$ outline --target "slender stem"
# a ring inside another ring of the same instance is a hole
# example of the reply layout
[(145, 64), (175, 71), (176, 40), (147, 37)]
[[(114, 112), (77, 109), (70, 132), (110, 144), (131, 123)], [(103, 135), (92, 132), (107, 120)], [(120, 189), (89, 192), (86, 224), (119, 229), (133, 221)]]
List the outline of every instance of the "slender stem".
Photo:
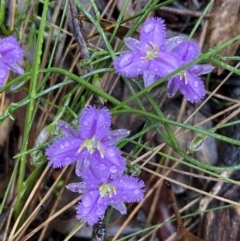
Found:
[(99, 219), (97, 223), (93, 225), (92, 240), (93, 241), (104, 241), (106, 233), (106, 225), (104, 219)]
[[(41, 60), (43, 40), (44, 36), (44, 32), (46, 23), (47, 12), (48, 8), (49, 0), (45, 0), (44, 3), (43, 13), (39, 30), (38, 35), (36, 50), (36, 54), (34, 58), (33, 64), (33, 68), (31, 74), (31, 80), (29, 90), (29, 104), (27, 108), (27, 111), (25, 124), (25, 128), (23, 139), (23, 145), (21, 149), (21, 152), (25, 152), (27, 150), (28, 146), (28, 141), (32, 124), (33, 122), (35, 110), (37, 109), (35, 106), (36, 91), (37, 87), (37, 81), (39, 72), (39, 68)], [(18, 162), (20, 162), (18, 179), (17, 182), (17, 187), (18, 193), (17, 200), (15, 206), (15, 217), (17, 217), (20, 212), (22, 207), (23, 201), (22, 197), (25, 191), (24, 177), (25, 175), (26, 155), (22, 155), (20, 159), (18, 159)]]
[(74, 34), (78, 43), (79, 48), (81, 53), (81, 57), (84, 59), (88, 59), (90, 56), (90, 54), (87, 48), (88, 43), (87, 42), (87, 38), (85, 35), (85, 33), (81, 19), (80, 19), (76, 17), (78, 14), (76, 6), (73, 0), (71, 0), (69, 1), (70, 7), (70, 11), (72, 16), (72, 20), (74, 29)]

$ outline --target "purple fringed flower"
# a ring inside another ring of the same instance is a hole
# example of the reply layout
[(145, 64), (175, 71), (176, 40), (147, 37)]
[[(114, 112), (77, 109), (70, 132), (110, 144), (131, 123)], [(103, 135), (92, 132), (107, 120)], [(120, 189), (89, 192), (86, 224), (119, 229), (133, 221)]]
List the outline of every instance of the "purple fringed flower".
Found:
[(87, 222), (90, 226), (97, 222), (99, 218), (103, 218), (103, 217), (108, 206), (111, 206), (118, 210), (122, 214), (126, 214), (126, 208), (124, 202), (130, 203), (131, 202), (140, 202), (143, 198), (143, 192), (144, 182), (135, 177), (125, 176), (120, 176), (113, 179), (107, 176), (104, 176), (97, 174), (96, 169), (92, 170), (89, 168), (84, 174), (82, 183), (72, 183), (66, 186), (68, 189), (74, 192), (78, 192), (83, 194), (80, 202), (77, 207), (77, 218)]
[[(212, 71), (213, 67), (208, 64), (204, 65), (196, 65), (192, 66), (185, 70), (181, 72), (176, 76), (169, 79), (168, 84), (168, 96), (173, 97), (178, 89), (181, 91), (185, 98), (192, 103), (197, 102), (206, 95), (205, 87), (203, 81), (199, 77), (199, 75), (206, 74)], [(173, 48), (170, 52), (178, 53), (181, 59), (180, 65), (179, 67), (184, 65), (188, 63), (197, 58), (200, 54), (200, 48), (198, 44), (189, 40), (187, 40), (182, 42)]]
[[(146, 20), (141, 29), (139, 41), (132, 38), (125, 38), (124, 41), (127, 46), (130, 50), (119, 56), (113, 63), (117, 73), (127, 77), (134, 77), (139, 75), (143, 75), (144, 85), (147, 87), (157, 80), (167, 75), (196, 58), (200, 55), (200, 48), (198, 44), (190, 40), (184, 40), (180, 35), (166, 40), (166, 31), (164, 21), (160, 18), (151, 18)], [(173, 97), (178, 89), (179, 89), (187, 100), (192, 103), (197, 102), (206, 95), (204, 83), (199, 77), (199, 75), (206, 74), (212, 71), (213, 67), (210, 65), (206, 64), (204, 65), (195, 65), (183, 71), (176, 76), (169, 79), (168, 86), (168, 93), (169, 97)]]
[(62, 121), (58, 123), (58, 127), (62, 130), (63, 136), (55, 141), (51, 146), (46, 149), (46, 154), (49, 160), (49, 164), (56, 168), (63, 167), (77, 161), (76, 174), (81, 177), (84, 172), (90, 165), (94, 165), (101, 175), (112, 175), (112, 176), (120, 174), (125, 170), (125, 162), (119, 149), (115, 145), (116, 142), (129, 135), (129, 131), (122, 129), (112, 131), (110, 130), (111, 122), (111, 116), (107, 108), (99, 109), (89, 106), (83, 110), (79, 119), (79, 126), (78, 130), (73, 129), (69, 124)]
[(124, 39), (125, 43), (130, 50), (124, 53), (117, 58), (113, 63), (116, 72), (124, 76), (129, 77), (134, 77), (139, 75), (143, 75), (143, 78), (145, 87), (149, 86), (155, 81), (160, 78), (170, 73), (179, 67), (179, 60), (178, 54), (173, 52), (171, 53), (167, 50), (165, 45), (166, 39), (166, 28), (163, 19), (159, 18), (149, 18), (143, 25), (140, 32), (140, 37), (139, 41), (135, 39), (129, 37)]
[(24, 70), (16, 63), (23, 59), (23, 51), (20, 46), (19, 42), (13, 37), (11, 36), (6, 38), (0, 39), (0, 86), (1, 88), (4, 84), (8, 75), (10, 70), (18, 74), (23, 74)]

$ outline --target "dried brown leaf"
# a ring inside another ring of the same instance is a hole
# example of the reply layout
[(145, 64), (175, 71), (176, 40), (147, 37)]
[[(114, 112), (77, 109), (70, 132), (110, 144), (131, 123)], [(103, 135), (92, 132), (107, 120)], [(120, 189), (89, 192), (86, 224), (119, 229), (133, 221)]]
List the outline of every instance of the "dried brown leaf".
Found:
[[(240, 17), (239, 13), (240, 7), (240, 0), (216, 0), (214, 4), (212, 9), (212, 13), (213, 17), (209, 21), (208, 35), (206, 46), (207, 49), (217, 46), (232, 38), (240, 33), (240, 27), (239, 23)], [(240, 43), (240, 40), (231, 45), (221, 51), (221, 55), (226, 56), (232, 56), (235, 54)], [(217, 74), (221, 74), (223, 70), (219, 69)]]
[(172, 203), (172, 206), (177, 220), (178, 228), (177, 234), (176, 241), (203, 241), (202, 239), (194, 235), (188, 231), (185, 227), (181, 218), (181, 216), (178, 207), (175, 195), (172, 189), (171, 184), (170, 182), (166, 181), (165, 182), (166, 186), (169, 192), (169, 196)]

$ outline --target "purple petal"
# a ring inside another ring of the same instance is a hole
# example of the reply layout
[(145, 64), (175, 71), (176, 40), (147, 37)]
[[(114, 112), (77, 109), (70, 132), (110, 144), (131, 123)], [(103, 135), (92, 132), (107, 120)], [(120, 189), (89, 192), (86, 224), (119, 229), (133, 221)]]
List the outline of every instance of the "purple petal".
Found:
[(157, 79), (156, 76), (155, 72), (151, 71), (144, 71), (143, 76), (144, 86), (147, 87), (154, 83), (156, 80)]
[(133, 38), (129, 37), (125, 38), (124, 37), (124, 42), (127, 47), (131, 50), (140, 50), (140, 42), (137, 40)]
[(109, 131), (111, 124), (111, 117), (110, 113), (107, 108), (100, 109), (90, 106), (89, 106), (83, 110), (79, 121), (80, 127), (80, 136), (84, 139), (90, 139), (95, 135), (97, 140), (101, 140)]
[(143, 181), (135, 177), (125, 176), (121, 176), (111, 181), (111, 185), (115, 186), (117, 188), (117, 192), (116, 195), (113, 196), (112, 199), (113, 200), (117, 202), (129, 202), (127, 203), (134, 202), (139, 202), (143, 199), (144, 195), (143, 187), (145, 186)]
[(143, 74), (143, 73), (146, 69), (148, 67), (149, 61), (143, 58), (144, 57), (140, 51), (134, 51), (136, 52), (130, 51), (119, 56), (113, 63), (116, 73), (120, 74), (127, 77), (132, 77)]
[(143, 75), (145, 88), (146, 87), (149, 86), (157, 80), (171, 73), (178, 68), (179, 68), (181, 60), (180, 59), (178, 54), (164, 51), (161, 51), (160, 53), (160, 57), (158, 58), (153, 58), (155, 59), (149, 61), (150, 63), (148, 67), (147, 71), (145, 71)]
[(112, 145), (113, 146), (103, 146), (104, 153), (104, 157), (102, 159), (98, 152), (95, 153), (94, 157), (91, 162), (91, 166), (93, 166), (101, 175), (110, 176), (108, 175), (114, 176), (121, 175), (125, 169), (126, 168), (126, 164), (125, 161), (121, 155), (121, 154), (120, 150), (116, 147)]
[(57, 126), (65, 136), (75, 136), (76, 138), (77, 134), (77, 130), (74, 130), (70, 124), (64, 121), (60, 120), (57, 122)]
[(100, 171), (99, 170), (98, 166), (94, 165), (90, 165), (89, 168), (84, 171), (81, 176), (86, 185), (87, 189), (95, 190), (99, 190), (99, 185), (100, 187), (102, 183), (107, 183), (109, 178), (110, 178), (110, 173), (109, 173), (105, 175)]
[(199, 77), (192, 74), (188, 72), (188, 79), (186, 84), (185, 80), (180, 80), (180, 78), (179, 77), (175, 77), (175, 82), (177, 86), (184, 96), (185, 99), (192, 103), (198, 102), (199, 101), (205, 96), (206, 92), (205, 87), (203, 82)]
[(149, 66), (147, 70), (152, 72), (156, 74), (157, 76), (162, 77), (163, 77), (171, 73), (175, 70), (180, 67), (180, 59), (178, 55), (177, 54), (164, 51), (160, 52), (160, 58), (156, 58), (152, 60), (151, 61)]
[(128, 136), (130, 132), (131, 131), (129, 131), (125, 129), (119, 129), (111, 131), (107, 134), (107, 135), (103, 137), (102, 142), (103, 142), (107, 145), (112, 145), (124, 138)]
[(189, 68), (189, 72), (190, 72), (196, 75), (201, 75), (210, 73), (214, 68), (212, 65), (208, 64), (203, 64), (201, 65), (195, 65)]
[(200, 48), (198, 44), (190, 40), (186, 40), (184, 41), (175, 47), (172, 51), (178, 53), (181, 58), (181, 59), (183, 62), (183, 64), (185, 64), (191, 61), (196, 58), (200, 55)]
[(86, 188), (86, 184), (82, 182), (80, 183), (71, 183), (66, 186), (67, 189), (73, 192), (77, 192), (81, 194), (84, 192), (85, 192)]
[(182, 36), (177, 36), (170, 38), (166, 40), (165, 45), (166, 52), (167, 50), (168, 52), (175, 48), (176, 47), (181, 43), (182, 43), (184, 39), (183, 38)]
[(18, 64), (14, 63), (10, 64), (12, 63), (8, 63), (8, 65), (9, 69), (10, 69), (14, 72), (20, 75), (24, 74), (24, 71)]
[(9, 73), (8, 67), (0, 60), (0, 87), (1, 87), (5, 84), (7, 77)]
[(177, 84), (176, 86), (175, 80), (178, 78), (174, 77), (169, 79), (167, 89), (168, 87), (168, 94), (169, 98), (173, 97), (176, 93), (178, 89)]
[(0, 40), (0, 53), (2, 61), (6, 64), (11, 64), (19, 62), (23, 57), (23, 51), (18, 42), (14, 37), (11, 36)]
[(103, 146), (104, 154), (104, 158), (102, 158), (102, 160), (107, 161), (108, 165), (111, 165), (109, 171), (113, 174), (117, 173), (120, 174), (125, 170), (126, 165), (125, 161), (121, 155), (121, 151), (115, 146), (111, 145), (112, 146)]
[(78, 205), (76, 209), (77, 211), (77, 219), (79, 219), (88, 222), (89, 225), (92, 225), (97, 222), (99, 218), (103, 218), (105, 212), (109, 204), (110, 203), (109, 198), (101, 198), (98, 190), (92, 190), (92, 191), (84, 193), (81, 201)]
[(82, 143), (82, 141), (80, 138), (76, 138), (72, 136), (70, 137), (63, 137), (53, 142), (53, 144), (46, 149), (46, 154), (49, 160), (49, 165), (51, 165), (55, 168), (59, 168), (73, 163), (79, 158), (80, 154), (78, 151)]
[(46, 142), (50, 140), (50, 138), (52, 138), (53, 131), (54, 125), (52, 124), (45, 126), (41, 131), (37, 137), (34, 144), (34, 147), (36, 147), (40, 145), (45, 143)]
[(147, 19), (143, 25), (142, 25), (140, 33), (140, 41), (150, 43), (152, 42), (153, 43), (160, 48), (160, 46), (164, 45), (166, 37), (166, 27), (164, 23), (164, 20), (160, 18), (150, 18), (148, 19)]
[(110, 201), (111, 206), (117, 210), (122, 214), (126, 214), (127, 212), (127, 210), (125, 204), (123, 202), (119, 202), (119, 200), (115, 201), (111, 200), (111, 203)]
[(88, 150), (85, 147), (79, 154), (77, 159), (76, 160), (77, 162), (75, 170), (76, 175), (80, 177), (81, 176), (82, 176), (84, 172), (88, 169), (92, 161), (93, 158), (94, 160), (94, 155), (96, 155), (96, 153), (90, 154)]

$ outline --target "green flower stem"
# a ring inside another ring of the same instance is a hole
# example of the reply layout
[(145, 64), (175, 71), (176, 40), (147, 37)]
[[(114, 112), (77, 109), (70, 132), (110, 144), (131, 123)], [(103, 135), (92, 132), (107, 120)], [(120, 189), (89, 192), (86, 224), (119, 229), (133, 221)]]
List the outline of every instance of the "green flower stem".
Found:
[(225, 69), (229, 70), (229, 71), (234, 73), (238, 75), (240, 75), (240, 70), (229, 65), (223, 62), (222, 62), (219, 60), (215, 58), (210, 58), (210, 61), (215, 64)]
[[(173, 146), (174, 149), (178, 149), (179, 147), (175, 136), (172, 130), (168, 124), (169, 123), (163, 123), (164, 127), (166, 130), (168, 134), (168, 136), (167, 136), (158, 128), (156, 128), (156, 132), (162, 137), (165, 142), (166, 143), (170, 146)], [(159, 108), (158, 106), (151, 96), (148, 92), (145, 92), (144, 95), (149, 102), (152, 106), (153, 109), (159, 116), (164, 118), (164, 116), (162, 112)], [(153, 123), (153, 122), (151, 118), (149, 118), (148, 120), (152, 125)], [(140, 89), (141, 89), (141, 86), (137, 83), (136, 83)], [(136, 93), (132, 93), (133, 96)], [(144, 109), (143, 105), (142, 108), (143, 109)]]
[(5, 6), (6, 8), (5, 4), (5, 0), (0, 0), (0, 25), (1, 27), (4, 23), (5, 19)]
[[(161, 137), (165, 142), (167, 144), (171, 146), (172, 146), (171, 139), (169, 141), (169, 138), (162, 130), (161, 131), (157, 125), (156, 130), (156, 131)], [(160, 111), (156, 104), (155, 103), (152, 99), (150, 95), (147, 94), (149, 93), (145, 93), (146, 97), (152, 105), (154, 110), (159, 114), (162, 115), (158, 112)], [(128, 87), (131, 92), (132, 96), (133, 94), (134, 96), (135, 92), (131, 85), (129, 80), (127, 78), (123, 78), (123, 79), (125, 83)], [(137, 102), (137, 103), (139, 107), (142, 111), (146, 111), (143, 105), (139, 99), (138, 98), (134, 100)], [(151, 118), (147, 118), (148, 122), (144, 125), (146, 125), (145, 127), (149, 125), (150, 122), (150, 125), (154, 123), (151, 122), (153, 122)], [(138, 84), (137, 82), (136, 84)], [(175, 136), (174, 137), (175, 139)]]
[(214, 132), (219, 129), (224, 128), (235, 125), (240, 124), (240, 120), (235, 120), (237, 121), (232, 121), (227, 123), (221, 124), (218, 125), (212, 128), (211, 127), (211, 131), (215, 131)]
[[(107, 72), (109, 72), (113, 70), (109, 68), (107, 69), (100, 69), (87, 74), (81, 77), (78, 76), (70, 72), (60, 68), (49, 68), (47, 69), (39, 70), (39, 73), (49, 73), (49, 72), (62, 74), (66, 76), (70, 79), (72, 79), (73, 80), (68, 80), (55, 85), (39, 93), (34, 96), (34, 100), (39, 98), (44, 95), (48, 93), (65, 85), (75, 82), (83, 86), (102, 97), (115, 105), (118, 105), (122, 103), (116, 99), (95, 86), (88, 82), (84, 79), (95, 74)], [(11, 116), (14, 111), (18, 109), (18, 108), (30, 103), (30, 97), (26, 97), (26, 98), (17, 103), (11, 103), (6, 109), (0, 117), (0, 123), (5, 119), (10, 116)], [(31, 72), (29, 72), (15, 79), (14, 82), (18, 82), (20, 80), (27, 78), (31, 76)], [(0, 93), (6, 90), (6, 86), (0, 90)], [(128, 106), (124, 106), (124, 108), (131, 110), (132, 109)], [(39, 87), (38, 90), (39, 92)]]
[(99, 11), (97, 6), (95, 0), (90, 0), (91, 5), (96, 15), (98, 23), (100, 20), (101, 15), (100, 11)]
[(80, 2), (81, 1), (74, 0), (74, 1), (76, 5), (80, 10), (93, 24), (97, 29), (102, 38), (111, 57), (113, 59), (115, 58), (115, 54), (105, 34), (103, 29), (100, 24), (84, 7)]
[(14, 24), (16, 27), (17, 28), (21, 25), (24, 19), (26, 18), (27, 12), (32, 1), (33, 0), (25, 0), (24, 3), (23, 7), (20, 13), (19, 12), (16, 20)]
[[(172, 125), (177, 126), (197, 132), (205, 135), (214, 137), (214, 138), (240, 146), (240, 141), (217, 134), (212, 132), (208, 130), (206, 130), (193, 126), (181, 123), (174, 121), (155, 115), (151, 113), (145, 112), (140, 110), (132, 109), (131, 112), (132, 113), (150, 118), (157, 120), (161, 123), (167, 123)], [(189, 161), (193, 164), (203, 168), (207, 170), (218, 171), (220, 172), (225, 171), (231, 171), (238, 170), (240, 169), (240, 165), (231, 166), (225, 167), (217, 167), (210, 165), (201, 163), (201, 162), (196, 159), (192, 157), (187, 155), (185, 152), (180, 149), (175, 149), (173, 148), (179, 155), (183, 157)], [(128, 110), (121, 110), (112, 112), (114, 114), (122, 114), (129, 113)]]
[[(174, 148), (175, 149), (179, 149), (179, 146), (175, 136), (171, 128), (167, 122), (162, 124), (164, 125), (164, 126), (169, 136), (170, 141), (172, 144)], [(148, 92), (147, 93), (146, 91), (145, 96), (151, 104), (153, 108), (156, 112), (159, 117), (164, 118), (165, 118), (162, 112), (159, 108), (155, 101), (152, 98)]]
[(191, 39), (199, 26), (201, 24), (202, 20), (212, 6), (214, 2), (214, 0), (211, 0), (208, 4), (204, 10), (202, 14), (195, 25), (194, 26), (190, 34), (189, 35), (189, 39)]
[[(27, 150), (28, 146), (28, 141), (30, 133), (30, 131), (34, 118), (34, 113), (37, 108), (35, 108), (35, 100), (36, 96), (37, 82), (39, 72), (40, 60), (41, 62), (42, 48), (44, 35), (44, 31), (46, 23), (47, 12), (48, 8), (49, 0), (45, 0), (43, 10), (42, 17), (38, 34), (38, 36), (36, 48), (36, 54), (34, 57), (33, 65), (33, 69), (31, 73), (31, 80), (29, 90), (29, 104), (27, 107), (27, 111), (23, 139), (23, 144), (21, 150), (23, 152)], [(16, 161), (20, 162), (18, 179), (17, 182), (17, 186), (18, 194), (14, 210), (15, 211), (15, 217), (16, 219), (21, 211), (24, 201), (22, 198), (23, 195), (26, 187), (24, 182), (25, 170), (26, 160), (26, 156), (22, 156), (21, 158)]]
[(5, 4), (5, 0), (0, 0), (0, 27), (2, 31), (4, 34), (5, 35), (7, 36), (8, 35), (8, 31), (5, 26), (5, 8), (6, 8)]
[[(55, 117), (53, 123), (56, 123), (62, 116), (65, 112), (69, 105), (72, 95), (75, 90), (74, 89), (64, 97), (62, 108), (60, 108), (60, 110)], [(10, 180), (7, 188), (4, 195), (4, 198), (1, 204), (0, 209), (0, 213), (1, 213), (5, 203), (11, 186), (13, 181), (13, 177), (14, 177), (17, 170), (18, 165), (15, 165), (13, 173)], [(16, 158), (20, 158), (35, 151), (39, 151), (41, 149), (46, 148), (49, 143), (45, 143), (47, 144), (40, 145), (30, 150), (26, 150), (25, 152), (21, 152), (14, 157), (16, 160)], [(31, 182), (33, 174), (31, 174), (28, 178), (25, 183), (26, 185), (26, 189), (24, 193), (25, 195), (28, 188), (29, 191), (29, 185), (27, 185), (34, 182)], [(34, 172), (34, 177), (37, 175), (39, 175), (41, 170), (42, 170), (43, 165), (41, 165), (41, 167), (36, 169)], [(17, 164), (19, 163), (18, 161)], [(37, 171), (38, 170), (40, 171)]]
[[(149, 232), (154, 229), (156, 230), (165, 225), (169, 223), (176, 222), (176, 218), (169, 218), (163, 222), (159, 223), (155, 225), (152, 225), (141, 230), (128, 235), (124, 235), (124, 237), (116, 240), (117, 241), (121, 241), (130, 240), (131, 238), (144, 233), (147, 232)], [(204, 214), (204, 213), (213, 212), (219, 210), (225, 209), (226, 208), (230, 208), (234, 206), (233, 204), (224, 205), (224, 206), (208, 209), (207, 209), (203, 211), (199, 211), (185, 215), (181, 216), (182, 219), (187, 219), (191, 217), (193, 217)]]
[(121, 24), (121, 20), (122, 20), (124, 16), (126, 11), (127, 11), (127, 7), (129, 6), (129, 2), (131, 2), (129, 0), (125, 0), (123, 3), (123, 5), (120, 13), (117, 19), (115, 28), (114, 29), (112, 35), (111, 33), (111, 37), (109, 41), (111, 44), (112, 42), (115, 38), (119, 27)]
[[(191, 168), (196, 169), (201, 172), (204, 173), (205, 173), (225, 181), (229, 183), (234, 183), (232, 184), (240, 185), (240, 181), (236, 181), (226, 177), (220, 175), (211, 171), (205, 169), (205, 167), (197, 166), (194, 164), (184, 161), (183, 161), (178, 158), (176, 158), (172, 156), (167, 154), (160, 151), (155, 154), (157, 154), (161, 156), (174, 161), (182, 164)], [(126, 139), (128, 140), (136, 145), (141, 146), (143, 149), (154, 152), (154, 150), (153, 149), (149, 147), (132, 140), (131, 139), (131, 138)], [(151, 165), (151, 162), (148, 162), (149, 165)], [(199, 163), (201, 163), (200, 161)], [(153, 164), (155, 164), (154, 162)]]

